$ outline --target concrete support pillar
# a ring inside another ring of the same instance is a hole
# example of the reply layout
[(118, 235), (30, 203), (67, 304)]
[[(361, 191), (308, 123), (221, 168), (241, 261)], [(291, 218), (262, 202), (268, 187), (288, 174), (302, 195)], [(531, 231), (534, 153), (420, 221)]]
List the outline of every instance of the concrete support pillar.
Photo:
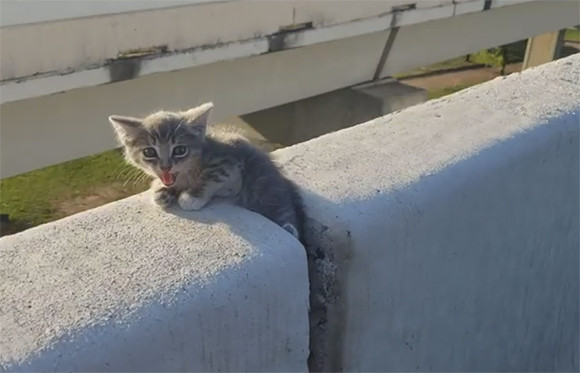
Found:
[(565, 29), (559, 31), (542, 34), (528, 39), (522, 70), (540, 65), (554, 60), (558, 58), (563, 44)]

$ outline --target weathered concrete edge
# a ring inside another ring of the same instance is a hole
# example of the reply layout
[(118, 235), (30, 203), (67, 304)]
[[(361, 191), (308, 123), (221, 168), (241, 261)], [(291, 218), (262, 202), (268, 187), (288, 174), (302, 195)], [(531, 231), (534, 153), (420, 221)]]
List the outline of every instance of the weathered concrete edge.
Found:
[[(311, 281), (311, 351), (310, 368), (314, 371), (334, 371), (342, 369), (345, 318), (347, 313), (340, 304), (341, 291), (347, 279), (349, 262), (355, 245), (351, 231), (356, 224), (349, 216), (355, 211), (363, 216), (374, 200), (384, 199), (402, 189), (411, 189), (427, 178), (441, 173), (476, 157), (487, 149), (548, 125), (552, 119), (572, 114), (572, 120), (580, 118), (580, 54), (471, 88), (462, 92), (397, 112), (352, 128), (325, 135), (311, 141), (274, 152), (290, 175), (304, 188), (309, 217), (309, 266)], [(369, 163), (374, 165), (389, 164), (393, 170), (382, 173), (383, 168), (367, 171)], [(485, 164), (486, 170), (491, 170), (504, 160), (497, 158)], [(393, 151), (376, 151), (393, 145), (401, 140)], [(393, 209), (383, 206), (387, 210), (397, 211), (397, 200), (393, 200)], [(344, 169), (361, 171), (353, 177)], [(523, 152), (520, 146), (512, 152)]]
[(201, 213), (164, 212), (152, 206), (148, 192), (17, 234), (0, 239), (0, 271), (3, 281), (0, 285), (0, 371), (305, 371), (308, 352), (308, 286), (304, 249), (295, 239), (262, 217), (238, 208), (218, 204)]

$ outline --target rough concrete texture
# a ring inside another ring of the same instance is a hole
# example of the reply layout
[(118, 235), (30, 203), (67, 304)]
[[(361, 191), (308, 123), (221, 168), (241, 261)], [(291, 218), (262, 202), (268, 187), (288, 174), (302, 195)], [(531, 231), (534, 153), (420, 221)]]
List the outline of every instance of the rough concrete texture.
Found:
[(487, 83), (274, 153), (290, 175), (302, 185), (310, 221), (309, 252), (311, 272), (311, 370), (336, 371), (579, 371), (579, 170), (580, 54)]
[(292, 236), (260, 216), (238, 208), (217, 204), (197, 213), (163, 212), (152, 205), (146, 193), (14, 235), (0, 239), (0, 370), (17, 371), (305, 371), (308, 354), (308, 283), (304, 249)]

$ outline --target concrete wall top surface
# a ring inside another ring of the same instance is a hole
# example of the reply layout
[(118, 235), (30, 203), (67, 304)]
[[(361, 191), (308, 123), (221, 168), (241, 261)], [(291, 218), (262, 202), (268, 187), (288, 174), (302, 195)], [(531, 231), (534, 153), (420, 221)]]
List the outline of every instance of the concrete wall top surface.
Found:
[(305, 371), (308, 354), (308, 284), (304, 249), (294, 238), (262, 217), (240, 210), (214, 206), (195, 218), (185, 213), (166, 213), (154, 207), (145, 194), (128, 199), (30, 230), (23, 234), (0, 238), (0, 370), (13, 371), (246, 371)]

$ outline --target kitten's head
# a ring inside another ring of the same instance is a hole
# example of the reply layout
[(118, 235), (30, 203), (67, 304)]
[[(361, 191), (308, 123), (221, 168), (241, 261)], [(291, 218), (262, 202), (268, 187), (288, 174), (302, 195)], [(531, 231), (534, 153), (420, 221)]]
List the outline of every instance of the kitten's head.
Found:
[(110, 116), (109, 120), (115, 129), (119, 142), (124, 146), (126, 159), (132, 164), (152, 176), (160, 179), (164, 185), (169, 186), (173, 185), (179, 177), (187, 178), (187, 173), (194, 169), (200, 158), (205, 138), (206, 129), (209, 115), (214, 105), (210, 102), (183, 112), (171, 112), (161, 111), (153, 114), (143, 119), (121, 116)]

